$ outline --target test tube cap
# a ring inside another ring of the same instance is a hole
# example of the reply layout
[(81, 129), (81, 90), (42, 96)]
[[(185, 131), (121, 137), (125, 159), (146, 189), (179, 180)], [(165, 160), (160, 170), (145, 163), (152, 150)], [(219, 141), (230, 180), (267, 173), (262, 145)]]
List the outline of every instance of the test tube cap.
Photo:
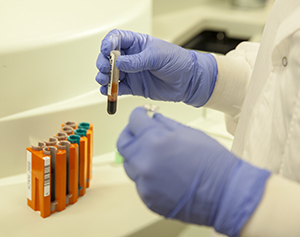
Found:
[(74, 130), (76, 126), (76, 123), (73, 121), (66, 121), (65, 124), (65, 126), (69, 126), (73, 128)]
[(83, 128), (79, 128), (75, 130), (74, 131), (75, 135), (77, 135), (81, 137), (86, 136), (87, 130)]
[(68, 141), (72, 143), (72, 144), (77, 143), (78, 144), (80, 140), (80, 136), (78, 135), (71, 135), (67, 137)]
[(84, 122), (78, 124), (78, 128), (82, 128), (88, 130), (90, 127), (90, 123)]

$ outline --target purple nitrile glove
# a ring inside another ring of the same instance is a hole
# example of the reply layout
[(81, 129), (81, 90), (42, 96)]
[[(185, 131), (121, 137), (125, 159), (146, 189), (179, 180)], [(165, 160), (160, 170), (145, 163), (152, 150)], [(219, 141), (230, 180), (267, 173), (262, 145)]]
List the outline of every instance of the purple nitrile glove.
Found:
[(267, 179), (271, 175), (268, 171), (255, 167), (238, 158), (213, 139), (201, 131), (180, 124), (157, 113), (151, 119), (144, 108), (136, 108), (131, 115), (128, 124), (119, 137), (117, 144), (118, 151), (124, 158), (124, 167), (127, 174), (136, 184), (137, 190), (141, 198), (147, 207), (163, 216), (201, 225), (213, 226), (218, 232), (233, 236), (237, 236), (256, 208), (262, 197)]

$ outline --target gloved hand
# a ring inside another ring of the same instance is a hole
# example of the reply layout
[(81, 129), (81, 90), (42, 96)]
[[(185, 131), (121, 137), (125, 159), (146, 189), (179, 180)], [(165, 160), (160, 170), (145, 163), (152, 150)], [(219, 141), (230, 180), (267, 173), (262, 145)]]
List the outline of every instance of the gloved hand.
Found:
[(101, 90), (101, 94), (107, 94), (107, 86), (109, 79), (108, 74), (110, 69), (109, 60), (108, 60), (111, 49), (110, 35), (120, 32), (121, 36), (121, 56), (116, 60), (116, 65), (120, 71), (119, 95), (128, 94), (137, 95), (156, 100), (171, 101), (178, 102), (182, 101), (187, 104), (199, 107), (205, 104), (208, 100), (213, 92), (218, 72), (216, 60), (211, 54), (205, 54), (186, 49), (153, 37), (148, 35), (127, 31), (117, 30), (113, 30), (102, 40), (101, 51), (97, 60), (97, 68), (100, 70), (96, 77), (96, 81), (102, 85)]
[(213, 226), (218, 232), (233, 236), (237, 236), (257, 206), (263, 194), (266, 181), (270, 175), (268, 171), (257, 168), (239, 159), (216, 141), (200, 131), (183, 125), (167, 118), (157, 113), (151, 119), (144, 108), (136, 108), (131, 115), (128, 124), (119, 137), (117, 144), (118, 151), (124, 158), (124, 168), (128, 175), (136, 184), (137, 190), (141, 198), (148, 208), (168, 218), (174, 218), (186, 222), (209, 226)]

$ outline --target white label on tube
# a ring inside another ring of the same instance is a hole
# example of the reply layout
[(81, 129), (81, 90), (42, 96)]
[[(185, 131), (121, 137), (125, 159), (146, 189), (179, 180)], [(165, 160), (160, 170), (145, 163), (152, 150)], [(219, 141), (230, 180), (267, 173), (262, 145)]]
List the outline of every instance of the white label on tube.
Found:
[(110, 55), (110, 59), (109, 59), (111, 70), (110, 68), (109, 77), (109, 81), (107, 89), (108, 88), (107, 94), (110, 95), (112, 94), (112, 86), (114, 74), (114, 68), (115, 60), (115, 56), (111, 51)]
[(44, 197), (49, 196), (50, 194), (50, 157), (43, 157), (44, 161)]
[(31, 202), (32, 198), (32, 153), (27, 150), (27, 197)]

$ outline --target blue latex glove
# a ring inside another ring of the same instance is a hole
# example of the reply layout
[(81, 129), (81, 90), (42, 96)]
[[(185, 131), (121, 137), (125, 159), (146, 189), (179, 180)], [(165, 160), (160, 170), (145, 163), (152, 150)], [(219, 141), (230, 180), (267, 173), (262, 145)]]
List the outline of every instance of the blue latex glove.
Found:
[(130, 116), (129, 123), (120, 136), (117, 143), (117, 147), (120, 153), (124, 158), (124, 167), (128, 175), (136, 184), (137, 190), (144, 203), (152, 210), (168, 218), (174, 218), (186, 222), (209, 226), (213, 226), (218, 232), (232, 236), (238, 236), (241, 230), (259, 203), (264, 191), (266, 181), (270, 175), (268, 171), (257, 168), (239, 159), (216, 141), (201, 131), (188, 127), (167, 118), (157, 113), (151, 119), (144, 108), (136, 108)]
[(197, 107), (204, 105), (208, 100), (213, 92), (218, 72), (215, 58), (210, 54), (205, 54), (186, 49), (153, 37), (148, 35), (127, 31), (117, 30), (113, 30), (102, 40), (101, 51), (97, 60), (97, 68), (100, 70), (96, 77), (96, 81), (102, 85), (101, 90), (101, 94), (107, 94), (108, 75), (110, 68), (108, 59), (111, 48), (110, 34), (121, 33), (121, 56), (116, 60), (116, 65), (120, 72), (119, 95), (128, 94), (137, 95), (156, 100), (171, 101), (178, 102), (182, 101), (190, 105)]

